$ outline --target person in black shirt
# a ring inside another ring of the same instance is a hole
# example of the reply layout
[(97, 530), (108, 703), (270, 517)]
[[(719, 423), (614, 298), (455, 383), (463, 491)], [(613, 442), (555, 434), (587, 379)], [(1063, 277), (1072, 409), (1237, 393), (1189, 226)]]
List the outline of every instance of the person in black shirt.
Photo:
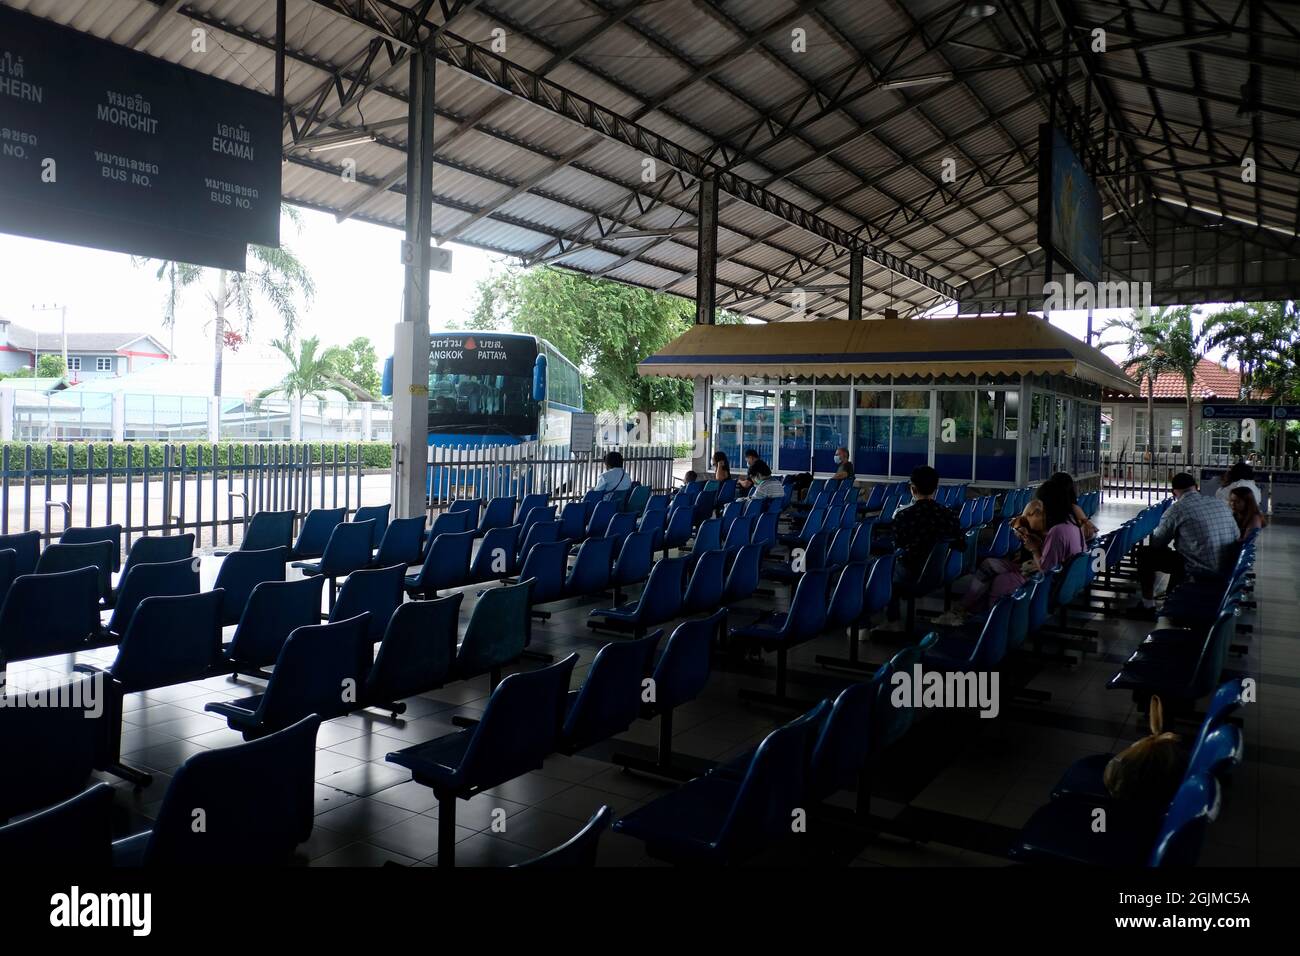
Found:
[[(895, 547), (901, 551), (894, 573), (894, 584), (914, 580), (920, 574), (933, 547), (940, 542), (960, 539), (962, 533), (958, 515), (933, 499), (939, 484), (939, 477), (935, 469), (923, 464), (912, 471), (910, 485), (913, 503), (897, 512), (892, 523)], [(891, 597), (888, 619), (894, 622), (899, 616), (897, 596)]]
[(847, 448), (841, 447), (835, 451), (835, 460), (837, 469), (833, 476), (835, 479), (853, 479), (855, 475), (854, 467), (850, 459)]

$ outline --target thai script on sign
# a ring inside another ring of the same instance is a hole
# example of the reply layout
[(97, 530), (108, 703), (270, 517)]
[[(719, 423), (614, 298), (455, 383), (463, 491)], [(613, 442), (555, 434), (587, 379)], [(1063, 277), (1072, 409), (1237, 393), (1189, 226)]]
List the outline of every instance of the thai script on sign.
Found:
[(22, 100), (37, 103), (43, 103), (43, 87), (24, 81), (24, 61), (21, 55), (15, 58), (11, 51), (5, 50), (0, 56), (0, 94)]
[(152, 134), (157, 131), (158, 120), (151, 116), (152, 110), (151, 103), (139, 94), (129, 96), (114, 90), (106, 90), (106, 103), (97, 104), (96, 111), (99, 120), (130, 129)]
[(218, 123), (216, 127), (216, 134), (212, 138), (212, 151), (250, 161), (254, 161), (254, 148), (251, 143), (251, 132), (242, 125), (233, 126), (225, 123)]
[(138, 172), (150, 175), (158, 175), (159, 168), (156, 163), (143, 161), (122, 156), (117, 154), (100, 151), (95, 151), (96, 161), (133, 172)]
[(251, 209), (251, 203), (259, 198), (259, 192), (255, 188), (208, 177), (204, 179), (205, 186), (209, 191), (209, 201), (215, 204), (241, 209)]
[(38, 146), (38, 138), (36, 134), (21, 130), (5, 127), (0, 129), (0, 141), (11, 142), (34, 147)]

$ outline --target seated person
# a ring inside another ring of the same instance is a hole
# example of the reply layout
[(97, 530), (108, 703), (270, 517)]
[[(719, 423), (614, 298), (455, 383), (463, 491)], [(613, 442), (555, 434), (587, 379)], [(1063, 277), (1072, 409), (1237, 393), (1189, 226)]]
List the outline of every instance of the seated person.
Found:
[[(914, 580), (919, 575), (932, 549), (940, 542), (960, 540), (962, 533), (958, 516), (950, 509), (935, 501), (934, 497), (939, 485), (939, 475), (933, 467), (921, 464), (912, 470), (909, 487), (914, 503), (897, 513), (892, 524), (895, 547), (901, 551), (894, 572), (894, 584)], [(888, 614), (890, 622), (899, 619), (899, 601), (896, 592), (891, 598)]]
[(755, 483), (748, 474), (749, 470), (761, 459), (756, 449), (752, 448), (747, 448), (743, 455), (747, 472), (746, 476), (742, 476), (737, 479), (737, 486), (743, 495), (747, 490), (753, 488)]
[(758, 460), (751, 465), (748, 471), (748, 478), (754, 488), (751, 497), (760, 498), (781, 498), (785, 495), (783, 480), (772, 475), (770, 468), (765, 462)]
[(1174, 475), (1171, 481), (1171, 493), (1176, 500), (1168, 507), (1151, 537), (1152, 544), (1138, 549), (1137, 562), (1141, 594), (1129, 608), (1144, 617), (1153, 618), (1155, 605), (1154, 591), (1156, 574), (1163, 571), (1170, 575), (1169, 591), (1185, 578), (1220, 578), (1229, 573), (1236, 558), (1241, 533), (1230, 507), (1221, 499), (1201, 494), (1192, 475), (1184, 472)]
[(714, 469), (714, 480), (721, 483), (731, 478), (731, 474), (729, 465), (729, 461), (725, 453), (719, 451), (714, 453), (712, 460), (712, 465)]
[(935, 623), (940, 626), (961, 626), (971, 614), (983, 612), (1002, 597), (1013, 592), (1024, 584), (1027, 576), (1039, 572), (1050, 573), (1072, 556), (1086, 549), (1086, 540), (1079, 524), (1066, 485), (1049, 480), (1040, 488), (1038, 500), (1042, 531), (1036, 531), (1028, 520), (1016, 526), (1020, 518), (1013, 519), (1013, 527), (1032, 558), (1022, 564), (1013, 556), (1006, 558), (986, 558), (980, 565), (961, 601), (960, 607), (937, 618)]
[(1240, 532), (1242, 542), (1253, 531), (1266, 526), (1268, 519), (1261, 512), (1256, 498), (1252, 490), (1243, 483), (1231, 490), (1228, 496), (1228, 501)]
[(628, 491), (632, 486), (632, 481), (624, 467), (622, 455), (616, 451), (611, 451), (604, 456), (605, 471), (600, 475), (593, 487), (593, 491), (605, 492)]
[(851, 481), (855, 475), (854, 467), (850, 459), (847, 448), (841, 447), (836, 449), (835, 456), (835, 460), (837, 468), (833, 476), (834, 479), (847, 479)]
[(1230, 494), (1238, 488), (1245, 488), (1250, 490), (1257, 504), (1263, 502), (1262, 494), (1256, 482), (1253, 467), (1245, 461), (1239, 461), (1229, 468), (1220, 479), (1220, 486), (1215, 493), (1218, 498), (1228, 501)]
[(1052, 475), (1044, 485), (1040, 487), (1036, 497), (1041, 498), (1045, 487), (1050, 483), (1060, 484), (1065, 488), (1076, 522), (1083, 530), (1085, 541), (1091, 541), (1097, 536), (1097, 528), (1087, 517), (1077, 502), (1077, 495), (1073, 477), (1067, 472), (1057, 472)]

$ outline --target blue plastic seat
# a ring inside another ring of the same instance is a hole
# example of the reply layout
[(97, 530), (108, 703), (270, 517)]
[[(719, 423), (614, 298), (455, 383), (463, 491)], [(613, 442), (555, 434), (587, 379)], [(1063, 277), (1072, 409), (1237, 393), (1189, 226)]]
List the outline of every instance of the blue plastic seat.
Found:
[(1219, 803), (1219, 783), (1209, 774), (1193, 774), (1186, 777), (1162, 815), (1153, 817), (1148, 806), (1111, 801), (1106, 807), (1106, 830), (1098, 831), (1092, 826), (1098, 801), (1087, 795), (1075, 795), (1052, 801), (1035, 812), (1026, 823), (1011, 850), (1013, 859), (1029, 863), (1122, 866), (1192, 866), (1199, 854), (1206, 827), (1217, 815)]
[(100, 601), (110, 602), (112, 593), (111, 576), (114, 568), (115, 554), (112, 543), (107, 541), (92, 541), (84, 543), (61, 543), (48, 545), (41, 553), (37, 562), (36, 575), (46, 575), (88, 567), (96, 569), (97, 590)]
[(332, 608), (336, 579), (368, 567), (372, 559), (373, 521), (340, 522), (331, 532), (323, 553), (318, 561), (294, 561), (292, 567), (302, 569), (306, 574), (324, 576), (330, 583), (326, 596)]
[(756, 519), (753, 515), (742, 515), (734, 519), (726, 532), (723, 543), (724, 550), (734, 551), (745, 545), (750, 543)]
[(1010, 594), (996, 602), (983, 622), (978, 638), (974, 642), (970, 641), (968, 635), (959, 631), (941, 635), (933, 647), (924, 656), (923, 661), (926, 667), (946, 671), (981, 671), (996, 670), (1005, 656), (1014, 600)]
[(11, 585), (18, 576), (17, 569), (17, 552), (13, 549), (0, 549), (0, 607), (2, 607)]
[[(567, 569), (568, 542), (564, 541), (538, 542), (528, 551), (521, 568), (519, 580), (532, 580), (533, 586), (530, 595), (530, 610), (540, 605), (559, 600), (565, 596), (565, 577)], [(544, 612), (532, 611), (534, 615), (549, 616)]]
[(24, 532), (0, 535), (0, 550), (15, 550), (15, 576), (34, 573), (37, 565), (41, 548), (41, 533), (35, 530)]
[(713, 641), (725, 628), (726, 610), (718, 610), (708, 617), (684, 622), (675, 628), (654, 666), (652, 677), (655, 692), (652, 700), (642, 702), (640, 716), (644, 719), (659, 719), (659, 743), (656, 758), (653, 763), (617, 753), (613, 758), (615, 762), (633, 769), (644, 769), (661, 775), (678, 776), (673, 763), (673, 715), (676, 708), (697, 699), (706, 687), (711, 671)]
[(290, 557), (296, 560), (306, 560), (322, 557), (335, 527), (346, 520), (346, 508), (340, 507), (327, 509), (313, 509), (308, 512), (304, 519), (297, 538), (293, 546)]
[(693, 531), (692, 515), (690, 507), (678, 507), (669, 510), (661, 544), (665, 558), (670, 549), (683, 547), (690, 539)]
[(873, 740), (873, 752), (878, 755), (905, 737), (915, 723), (917, 709), (911, 706), (895, 706), (891, 698), (892, 680), (893, 674), (904, 673), (914, 677), (916, 666), (937, 641), (936, 635), (930, 633), (917, 644), (901, 648), (876, 674), (883, 679), (882, 692), (878, 695), (870, 732)]
[[(602, 536), (611, 540), (614, 555), (619, 554), (627, 537), (636, 531), (637, 522), (635, 515), (624, 512), (612, 516)], [(650, 535), (652, 548), (654, 543), (654, 535), (650, 532), (646, 533)]]
[(839, 568), (848, 563), (851, 549), (851, 545), (854, 533), (852, 529), (838, 528), (833, 533), (827, 546), (826, 559), (826, 567), (831, 568)]
[(199, 572), (193, 558), (187, 557), (165, 563), (136, 564), (132, 567), (128, 566), (118, 591), (118, 598), (107, 626), (109, 634), (119, 636), (125, 633), (133, 614), (141, 601), (150, 597), (195, 594), (199, 592)]
[(481, 542), (469, 570), (469, 583), (478, 583), (498, 580), (515, 574), (519, 542), (519, 525), (496, 526), (483, 533)]
[[(549, 496), (544, 493), (529, 493), (524, 495), (518, 505), (517, 512), (517, 521), (522, 524), (526, 521), (531, 511), (537, 508), (545, 508), (549, 506)], [(553, 508), (552, 509), (552, 517), (554, 517)]]
[(725, 581), (722, 600), (724, 606), (731, 607), (751, 597), (759, 586), (762, 549), (759, 545), (751, 544), (741, 548), (731, 558), (731, 566)]
[(612, 811), (608, 805), (602, 805), (576, 834), (563, 844), (532, 859), (515, 865), (516, 868), (587, 868), (595, 866), (600, 838), (610, 825)]
[(597, 653), (579, 690), (569, 692), (567, 706), (557, 747), (561, 752), (572, 754), (627, 731), (639, 716), (644, 679), (650, 670), (661, 633), (656, 633), (630, 641), (608, 644)]
[(470, 728), (386, 755), (388, 761), (411, 771), (413, 780), (431, 788), (439, 802), (438, 827), (438, 866), (454, 866), (456, 834), (456, 802), (497, 786), (540, 767), (547, 756), (555, 751), (567, 702), (568, 685), (578, 655), (571, 654), (563, 660), (531, 672), (512, 674), (494, 688), (481, 719)]
[(717, 499), (717, 491), (704, 490), (694, 497), (692, 504), (692, 516), (693, 524), (698, 525), (714, 515)]
[(391, 508), (390, 504), (375, 506), (366, 506), (358, 507), (350, 520), (354, 523), (361, 523), (367, 521), (373, 521), (372, 532), (371, 549), (374, 550), (380, 547), (390, 521)]
[(119, 578), (119, 589), (132, 568), (136, 565), (170, 563), (193, 557), (195, 536), (192, 532), (186, 534), (159, 536), (144, 536), (137, 539), (131, 546)]
[(635, 485), (629, 492), (624, 506), (624, 510), (637, 516), (641, 515), (652, 493), (652, 488), (642, 485)]
[(454, 512), (450, 511), (440, 513), (435, 519), (431, 527), (424, 534), (424, 547), (422, 553), (422, 559), (427, 558), (432, 542), (438, 535), (468, 532), (474, 530), (470, 512), (462, 510)]
[(432, 691), (443, 686), (451, 677), (458, 634), (458, 617), (463, 594), (457, 593), (437, 600), (404, 602), (392, 614), (364, 684), (362, 699), (366, 705), (386, 708), (396, 716), (407, 709), (401, 699)]
[(0, 670), (6, 663), (26, 660), (83, 649), (101, 642), (99, 611), (99, 574), (92, 566), (57, 573), (22, 575), (14, 580), (0, 608)]
[(482, 504), (481, 499), (463, 499), (452, 501), (447, 509), (447, 513), (465, 515), (465, 519), (468, 523), (466, 530), (476, 530), (479, 522), (479, 515)]
[(621, 589), (629, 585), (639, 583), (647, 579), (654, 563), (653, 550), (653, 536), (647, 532), (635, 532), (627, 535), (617, 553), (610, 575), (609, 583), (614, 590), (614, 599), (616, 603), (620, 600)]
[(487, 674), (490, 688), (495, 688), (501, 679), (501, 668), (519, 659), (528, 643), (530, 631), (530, 596), (532, 581), (526, 580), (519, 583), (490, 589), (482, 593), (472, 612), (454, 662), (453, 671), (457, 679), (465, 680)]
[[(82, 706), (0, 706), (0, 765), (6, 768), (4, 786), (0, 788), (0, 822), (71, 798), (84, 790), (99, 760), (106, 731), (101, 688), (96, 686), (97, 678), (76, 674), (62, 677), (46, 690), (51, 699), (78, 703)], [(11, 687), (6, 690), (9, 705), (17, 704), (23, 693)]]
[[(223, 592), (209, 591), (175, 596), (146, 597), (136, 606), (119, 644), (115, 661), (103, 672), (106, 676), (104, 705), (108, 738), (104, 753), (97, 765), (140, 786), (148, 785), (151, 775), (126, 766), (121, 761), (122, 702), (125, 694), (155, 689), (201, 679), (212, 673), (221, 658), (221, 607)], [(95, 673), (96, 667), (77, 664), (78, 671)], [(137, 574), (152, 566), (140, 566), (132, 574)]]
[(844, 564), (839, 570), (833, 571), (835, 583), (827, 605), (824, 630), (847, 630), (851, 634), (855, 630), (863, 612), (868, 565), (866, 561)]
[(355, 572), (347, 578), (340, 590), (329, 617), (329, 621), (339, 621), (351, 618), (363, 613), (369, 613), (368, 635), (373, 642), (383, 638), (392, 615), (403, 602), (404, 565), (396, 564), (389, 567), (363, 570)]
[(433, 538), (420, 571), (405, 578), (405, 589), (413, 595), (428, 598), (437, 596), (438, 591), (462, 586), (470, 582), (470, 564), (475, 534), (472, 530), (455, 533), (440, 533)]
[(1012, 530), (1009, 522), (1004, 521), (998, 525), (993, 537), (987, 545), (980, 545), (978, 549), (978, 555), (980, 559), (991, 557), (999, 558), (1007, 556), (1012, 551)]
[(581, 502), (570, 502), (561, 509), (560, 516), (560, 537), (576, 542), (582, 541), (586, 534), (586, 520), (585, 505)]
[(588, 617), (599, 618), (607, 625), (616, 625), (629, 630), (638, 638), (649, 628), (671, 620), (682, 613), (683, 586), (687, 561), (684, 557), (662, 559), (653, 565), (645, 585), (636, 601), (612, 607), (593, 609)]
[[(555, 520), (540, 520), (532, 523), (527, 532), (522, 537), (516, 557), (515, 567), (520, 566), (526, 559), (529, 553), (537, 544), (559, 542), (560, 522)], [(535, 509), (535, 513), (541, 513), (548, 509)]]
[[(729, 634), (734, 639), (777, 654), (777, 669), (775, 699), (780, 702), (787, 702), (786, 689), (788, 666), (788, 651), (792, 647), (815, 638), (824, 630), (827, 613), (826, 601), (829, 573), (824, 570), (808, 570), (803, 574), (795, 588), (789, 609), (784, 612), (773, 612), (763, 616), (749, 625), (731, 628)], [(744, 699), (768, 699), (773, 695), (760, 695), (742, 690)]]
[(1194, 701), (1211, 693), (1220, 683), (1220, 676), (1227, 653), (1235, 636), (1235, 609), (1229, 608), (1220, 614), (1203, 641), (1198, 641), (1193, 652), (1168, 659), (1131, 659), (1106, 683), (1109, 688), (1131, 690), (1140, 702), (1152, 695), (1158, 695), (1165, 701), (1185, 702)]
[(59, 543), (65, 545), (81, 545), (105, 542), (111, 545), (111, 570), (116, 573), (121, 567), (121, 542), (123, 527), (119, 524), (90, 527), (66, 527), (60, 536)]
[[(247, 743), (200, 752), (187, 759), (172, 777), (151, 829), (116, 842), (113, 846), (114, 863), (119, 866), (266, 866), (285, 862), (296, 846), (310, 837), (313, 826), (316, 741), (320, 718), (313, 714), (275, 733)], [(195, 828), (195, 807), (203, 810), (203, 829)]]
[(618, 507), (612, 502), (602, 500), (597, 502), (590, 515), (583, 536), (588, 537), (604, 537), (612, 519), (619, 512)]
[(612, 548), (613, 542), (603, 537), (584, 541), (578, 549), (574, 562), (565, 581), (564, 590), (565, 597), (577, 597), (603, 592), (609, 584), (611, 567), (613, 560)]
[(293, 538), (293, 525), (295, 513), (292, 509), (282, 511), (259, 511), (254, 513), (248, 521), (240, 546), (240, 551), (263, 551), (269, 549), (282, 547), (286, 549), (286, 556), (292, 554)]
[(519, 536), (521, 541), (526, 541), (534, 526), (538, 524), (554, 524), (556, 532), (554, 540), (558, 539), (559, 522), (556, 518), (554, 506), (544, 505), (531, 506), (526, 514), (522, 514), (517, 523), (520, 527)]
[(290, 634), (302, 627), (317, 625), (320, 620), (324, 579), (319, 576), (285, 581), (265, 581), (254, 586), (242, 610), (234, 635), (223, 651), (226, 664), (234, 671), (255, 672), (276, 663)]
[[(263, 737), (290, 726), (313, 714), (325, 719), (343, 715), (360, 706), (361, 667), (369, 652), (368, 621), (364, 614), (348, 620), (300, 627), (293, 631), (285, 642), (263, 693), (227, 702), (212, 702), (205, 705), (205, 710), (224, 716), (230, 728), (241, 732), (247, 741)], [(345, 690), (350, 687), (357, 691), (350, 698)]]
[(725, 580), (726, 551), (718, 551), (700, 553), (696, 558), (681, 602), (680, 613), (688, 615), (698, 613), (710, 613), (720, 607), (722, 603)]
[(719, 864), (743, 861), (778, 837), (791, 833), (791, 810), (802, 805), (806, 795), (805, 770), (810, 743), (824, 716), (825, 704), (771, 732), (759, 746), (739, 782), (725, 774), (707, 774), (619, 819), (613, 830), (644, 841), (649, 855), (674, 863), (700, 863)]
[(508, 527), (514, 523), (516, 503), (514, 497), (498, 497), (489, 500), (477, 528), (477, 533), (480, 538), (492, 529)]
[(65, 865), (98, 868), (111, 866), (113, 789), (105, 783), (98, 783), (75, 796), (23, 819), (0, 827), (0, 852), (8, 859), (57, 859)]
[(861, 630), (871, 626), (873, 618), (888, 608), (893, 584), (893, 574), (896, 558), (892, 553), (873, 560), (865, 570), (860, 608), (857, 618), (847, 625), (849, 656), (844, 658), (818, 654), (816, 661), (821, 664), (855, 670), (874, 669), (874, 665), (865, 664), (860, 658), (859, 643)]
[(424, 552), (424, 537), (426, 518), (423, 514), (413, 517), (395, 519), (389, 523), (384, 531), (376, 554), (372, 561), (373, 567), (388, 567), (395, 564), (399, 564), (405, 567), (422, 563)]

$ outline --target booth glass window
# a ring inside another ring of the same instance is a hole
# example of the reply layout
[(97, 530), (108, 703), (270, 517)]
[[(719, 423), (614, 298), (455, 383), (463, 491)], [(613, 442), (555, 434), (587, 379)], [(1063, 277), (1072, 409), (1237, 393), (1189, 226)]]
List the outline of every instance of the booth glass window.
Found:
[(931, 391), (900, 390), (895, 392), (895, 400), (892, 416), (892, 451), (890, 474), (896, 477), (908, 477), (915, 466), (929, 464), (929, 437), (931, 410)]
[(1133, 414), (1133, 447), (1136, 452), (1146, 452), (1149, 442), (1149, 434), (1147, 412), (1143, 409), (1134, 409)]
[(1051, 473), (1050, 464), (1050, 426), (1054, 411), (1054, 396), (1035, 390), (1032, 396), (1031, 404), (1030, 431), (1028, 437), (1028, 481), (1042, 481)]
[[(746, 391), (743, 418), (743, 446), (739, 452), (742, 456), (745, 449), (754, 448), (763, 461), (772, 462), (775, 408), (775, 393), (770, 391)], [(733, 460), (733, 468), (742, 469), (746, 466), (742, 457)]]
[(1020, 395), (1018, 390), (982, 389), (977, 394), (977, 423), (975, 477), (977, 481), (1016, 482), (1016, 461)]
[(782, 471), (801, 472), (810, 470), (813, 390), (797, 389), (787, 389), (780, 393), (779, 414), (779, 445), (776, 468)]
[(1200, 439), (1201, 445), (1209, 455), (1219, 457), (1231, 457), (1231, 446), (1237, 437), (1237, 428), (1236, 423), (1221, 421), (1213, 421), (1204, 423), (1204, 437)]
[(940, 477), (969, 481), (972, 477), (974, 450), (973, 440), (974, 430), (974, 391), (938, 391), (938, 429), (935, 446), (935, 467)]
[(855, 447), (853, 451), (853, 460), (856, 473), (862, 475), (889, 475), (891, 396), (890, 390), (876, 390), (858, 389), (855, 393)]
[(833, 472), (837, 469), (834, 459), (836, 448), (849, 446), (849, 390), (835, 390), (821, 389), (816, 392), (816, 404), (813, 457), (813, 472)]
[(713, 444), (714, 452), (720, 452), (726, 455), (733, 468), (739, 459), (741, 450), (743, 394), (740, 390), (714, 391), (714, 431)]

